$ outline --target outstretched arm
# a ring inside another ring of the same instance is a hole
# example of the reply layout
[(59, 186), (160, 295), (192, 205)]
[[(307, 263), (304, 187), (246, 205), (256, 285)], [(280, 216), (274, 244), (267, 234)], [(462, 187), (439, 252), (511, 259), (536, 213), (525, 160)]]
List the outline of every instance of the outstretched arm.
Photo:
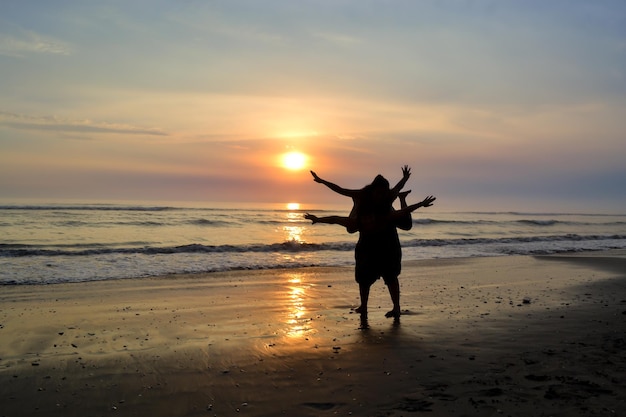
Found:
[(422, 201), (418, 203), (410, 205), (406, 207), (399, 210), (392, 211), (391, 214), (395, 219), (401, 218), (403, 216), (412, 212), (421, 207), (429, 207), (433, 205), (433, 203), (437, 197), (429, 196)]
[(410, 166), (406, 165), (402, 167), (403, 178), (391, 189), (392, 196), (393, 194), (394, 199), (406, 184), (410, 176)]
[(352, 197), (356, 195), (360, 190), (346, 189), (338, 185), (323, 179), (318, 176), (314, 171), (310, 171), (314, 179), (314, 181), (322, 184), (326, 186), (336, 193), (346, 196)]
[(312, 224), (320, 223), (331, 224), (336, 224), (341, 225), (347, 228), (350, 233), (354, 233), (356, 224), (356, 220), (348, 217), (336, 216), (329, 216), (319, 217), (312, 214), (306, 213), (304, 216), (304, 218), (312, 221)]

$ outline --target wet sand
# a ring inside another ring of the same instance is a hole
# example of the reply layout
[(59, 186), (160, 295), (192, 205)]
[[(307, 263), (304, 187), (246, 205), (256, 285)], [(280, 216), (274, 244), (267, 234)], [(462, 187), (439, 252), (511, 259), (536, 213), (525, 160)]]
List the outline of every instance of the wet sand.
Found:
[(403, 314), (399, 321), (383, 317), (391, 304), (382, 280), (373, 286), (368, 321), (350, 311), (359, 304), (352, 268), (315, 268), (219, 273), (42, 286), (5, 286), (0, 293), (0, 416), (419, 416), (626, 416), (626, 251), (604, 252), (534, 257), (523, 256), (405, 262), (401, 279)]

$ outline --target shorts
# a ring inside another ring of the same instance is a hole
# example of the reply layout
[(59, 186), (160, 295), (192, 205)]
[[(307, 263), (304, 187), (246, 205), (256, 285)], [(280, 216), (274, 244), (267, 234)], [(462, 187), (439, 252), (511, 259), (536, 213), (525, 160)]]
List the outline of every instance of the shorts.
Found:
[(394, 235), (385, 237), (375, 236), (370, 239), (360, 239), (356, 246), (355, 253), (355, 280), (360, 284), (371, 285), (382, 277), (386, 283), (390, 280), (396, 279), (400, 274), (401, 270), (401, 248), (397, 236), (397, 232)]

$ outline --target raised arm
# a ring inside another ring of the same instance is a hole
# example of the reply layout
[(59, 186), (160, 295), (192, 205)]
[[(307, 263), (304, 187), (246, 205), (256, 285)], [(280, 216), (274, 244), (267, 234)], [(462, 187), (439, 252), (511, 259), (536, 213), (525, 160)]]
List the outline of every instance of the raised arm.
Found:
[(318, 176), (314, 171), (310, 171), (314, 179), (314, 181), (322, 184), (326, 186), (336, 193), (346, 196), (352, 197), (358, 194), (360, 190), (347, 189), (339, 186), (338, 185), (323, 179)]
[(390, 190), (394, 199), (406, 184), (410, 176), (410, 166), (406, 165), (402, 167), (403, 178)]

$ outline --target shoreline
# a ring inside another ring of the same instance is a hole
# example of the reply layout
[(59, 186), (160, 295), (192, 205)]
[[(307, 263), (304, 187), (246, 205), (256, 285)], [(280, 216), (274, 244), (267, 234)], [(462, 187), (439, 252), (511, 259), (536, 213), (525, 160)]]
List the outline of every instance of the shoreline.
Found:
[(430, 416), (535, 415), (571, 416), (618, 415), (626, 409), (626, 344), (623, 333), (626, 310), (626, 250), (553, 255), (445, 259), (405, 262), (400, 276), (403, 314), (398, 323), (383, 317), (391, 304), (382, 280), (373, 286), (367, 323), (349, 309), (358, 306), (358, 292), (351, 267), (239, 271), (47, 285), (5, 286), (0, 297), (0, 407), (4, 416), (83, 415), (223, 416), (238, 413), (251, 416), (402, 415), (427, 411)]

